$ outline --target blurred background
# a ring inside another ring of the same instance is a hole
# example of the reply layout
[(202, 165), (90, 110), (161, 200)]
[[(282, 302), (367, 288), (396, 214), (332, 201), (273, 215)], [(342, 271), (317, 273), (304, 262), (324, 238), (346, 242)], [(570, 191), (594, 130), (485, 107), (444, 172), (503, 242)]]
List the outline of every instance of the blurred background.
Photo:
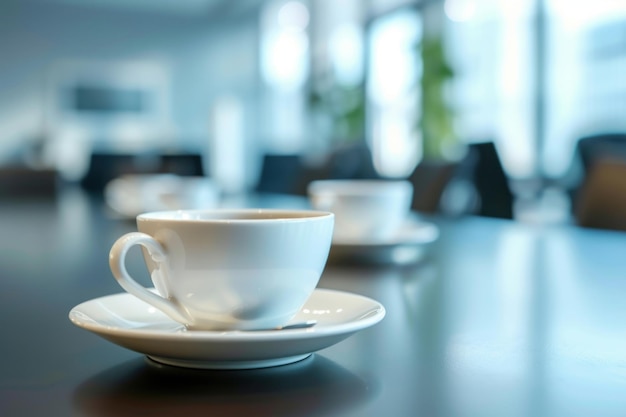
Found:
[(110, 181), (124, 174), (163, 173), (210, 178), (225, 195), (254, 192), (306, 195), (306, 184), (316, 178), (407, 178), (415, 184), (414, 210), (455, 215), (482, 215), (535, 223), (572, 223), (594, 227), (626, 229), (626, 171), (620, 166), (626, 155), (626, 3), (622, 0), (422, 0), (2, 0), (0, 6), (0, 201), (8, 196), (55, 192), (71, 185), (99, 195)]

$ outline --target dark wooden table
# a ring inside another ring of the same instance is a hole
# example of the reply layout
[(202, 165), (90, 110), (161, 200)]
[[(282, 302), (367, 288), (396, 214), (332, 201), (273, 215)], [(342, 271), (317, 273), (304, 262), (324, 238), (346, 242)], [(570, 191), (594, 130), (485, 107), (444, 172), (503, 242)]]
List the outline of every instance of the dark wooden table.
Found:
[[(214, 416), (222, 415), (287, 416), (626, 416), (626, 233), (584, 230), (571, 227), (532, 227), (518, 223), (477, 218), (437, 220), (442, 236), (425, 260), (416, 265), (392, 266), (329, 264), (319, 286), (363, 294), (382, 302), (388, 311), (384, 321), (306, 359), (288, 366), (248, 371), (203, 371), (157, 366), (140, 355), (110, 343), (71, 324), (67, 314), (73, 306), (96, 297), (121, 292), (108, 269), (108, 250), (117, 237), (134, 228), (134, 223), (111, 217), (100, 202), (89, 199), (79, 192), (66, 191), (56, 200), (0, 201), (0, 416), (135, 416), (139, 415)], [(139, 275), (143, 268), (139, 257), (128, 267)], [(245, 204), (278, 204), (279, 200), (252, 200)]]

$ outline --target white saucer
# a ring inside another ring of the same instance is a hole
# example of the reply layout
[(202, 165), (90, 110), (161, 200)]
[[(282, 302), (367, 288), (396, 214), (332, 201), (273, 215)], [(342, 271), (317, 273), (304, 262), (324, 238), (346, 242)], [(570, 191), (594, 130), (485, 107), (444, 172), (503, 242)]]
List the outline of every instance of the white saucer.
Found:
[(332, 290), (316, 289), (301, 311), (294, 317), (293, 322), (317, 320), (315, 327), (304, 329), (245, 331), (189, 331), (182, 325), (173, 321), (160, 311), (127, 293), (106, 296), (85, 302), (73, 308), (69, 314), (70, 320), (76, 325), (123, 347), (139, 352), (160, 363), (191, 368), (218, 369), (249, 369), (282, 365), (302, 360), (314, 352), (340, 342), (356, 332), (378, 323), (385, 315), (385, 309), (381, 304), (364, 296)]
[(439, 228), (434, 224), (417, 219), (408, 219), (393, 236), (386, 240), (364, 241), (333, 239), (330, 256), (334, 260), (348, 260), (372, 263), (403, 263), (414, 262), (421, 259), (427, 250), (439, 237)]

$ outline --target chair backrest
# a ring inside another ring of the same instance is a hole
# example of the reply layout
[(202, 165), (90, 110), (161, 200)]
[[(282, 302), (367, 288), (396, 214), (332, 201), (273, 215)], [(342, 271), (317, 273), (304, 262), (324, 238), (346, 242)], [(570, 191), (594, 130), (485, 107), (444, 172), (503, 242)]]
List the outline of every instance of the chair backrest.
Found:
[(263, 193), (295, 194), (297, 190), (299, 180), (303, 174), (304, 168), (300, 155), (296, 154), (265, 154), (262, 161), (261, 172), (256, 187), (256, 191)]
[(626, 230), (626, 162), (615, 158), (604, 158), (596, 161), (589, 169), (577, 198), (574, 214), (576, 223), (583, 227), (618, 230)]
[(373, 179), (380, 178), (373, 165), (371, 153), (366, 144), (360, 143), (338, 146), (319, 164), (310, 163), (302, 156), (298, 154), (266, 154), (263, 158), (261, 172), (255, 189), (259, 192), (307, 195), (307, 185), (314, 180), (331, 179)]
[(513, 218), (514, 195), (510, 187), (508, 178), (502, 164), (494, 142), (490, 142), (469, 144), (468, 155), (466, 159), (470, 165), (469, 170), (471, 173), (471, 180), (475, 188), (479, 201), (479, 206), (477, 214), (481, 216), (510, 219)]
[(194, 153), (183, 153), (161, 154), (157, 153), (135, 154), (113, 153), (103, 153), (95, 152), (90, 157), (89, 169), (81, 181), (81, 185), (85, 190), (98, 193), (102, 192), (107, 184), (114, 179), (125, 174), (151, 174), (168, 173), (186, 176), (204, 176), (202, 155)]
[(372, 154), (367, 144), (361, 142), (339, 146), (332, 151), (323, 169), (325, 178), (332, 179), (375, 179), (380, 177), (375, 168), (373, 163)]
[(198, 153), (175, 153), (173, 154), (164, 154), (160, 155), (160, 160), (159, 173), (169, 173), (184, 176), (204, 176), (205, 174), (202, 155)]
[(580, 138), (576, 144), (576, 156), (578, 165), (572, 165), (580, 168), (579, 173), (580, 177), (576, 176), (576, 181), (571, 186), (568, 191), (572, 202), (572, 212), (575, 217), (578, 210), (578, 205), (583, 199), (581, 195), (584, 182), (595, 164), (603, 161), (609, 158), (619, 160), (626, 161), (626, 133), (612, 132), (606, 133), (598, 133)]
[(444, 192), (450, 181), (453, 177), (457, 168), (458, 163), (422, 161), (414, 170), (408, 178), (413, 186), (413, 192), (412, 209), (424, 213), (434, 213), (439, 211), (441, 199)]
[(584, 171), (588, 172), (596, 161), (602, 160), (608, 157), (620, 159), (626, 161), (626, 133), (604, 133), (583, 137), (578, 141), (576, 147), (582, 163)]

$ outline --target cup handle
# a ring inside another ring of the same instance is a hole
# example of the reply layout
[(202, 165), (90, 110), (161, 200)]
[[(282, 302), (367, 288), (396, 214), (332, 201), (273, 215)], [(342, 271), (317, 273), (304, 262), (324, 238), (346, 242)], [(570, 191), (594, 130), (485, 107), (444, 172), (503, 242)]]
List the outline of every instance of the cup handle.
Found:
[(131, 277), (127, 271), (125, 265), (126, 256), (130, 248), (135, 245), (140, 245), (146, 248), (149, 254), (155, 262), (161, 264), (167, 262), (167, 254), (161, 244), (151, 236), (147, 234), (138, 232), (134, 232), (123, 235), (112, 246), (109, 256), (109, 262), (110, 268), (116, 280), (124, 290), (165, 313), (171, 318), (176, 321), (184, 324), (188, 322), (187, 318), (181, 312), (172, 302), (148, 290)]

